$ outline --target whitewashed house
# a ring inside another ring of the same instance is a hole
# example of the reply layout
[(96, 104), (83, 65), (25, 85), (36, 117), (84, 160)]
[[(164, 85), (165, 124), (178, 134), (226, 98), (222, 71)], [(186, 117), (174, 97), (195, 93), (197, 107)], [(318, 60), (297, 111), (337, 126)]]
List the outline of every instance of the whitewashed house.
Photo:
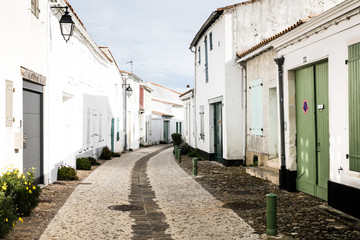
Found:
[[(121, 73), (124, 79), (123, 90), (124, 102), (124, 136), (125, 140), (124, 145), (124, 150), (128, 150), (130, 149), (134, 150), (140, 148), (140, 116), (141, 118), (139, 101), (140, 97), (140, 84), (142, 83), (142, 79), (135, 74), (134, 73), (121, 70)], [(127, 91), (131, 89), (131, 95), (129, 91)]]
[(182, 137), (184, 141), (194, 148), (197, 148), (196, 133), (196, 127), (195, 118), (196, 114), (195, 110), (195, 106), (194, 89), (189, 89), (184, 93), (179, 96), (182, 101), (183, 101), (184, 109), (184, 117), (182, 127)]
[[(0, 5), (6, 14), (1, 15), (1, 31), (12, 32), (11, 37), (4, 39), (1, 49), (3, 54), (0, 81), (6, 96), (6, 107), (0, 106), (2, 126), (5, 133), (0, 139), (0, 149), (2, 156), (1, 168), (11, 164), (25, 172), (31, 167), (36, 167), (35, 175), (40, 183), (50, 184), (56, 180), (58, 167), (63, 164), (75, 165), (75, 158), (82, 156), (92, 156), (97, 157), (104, 146), (110, 146), (116, 151), (121, 149), (120, 138), (116, 138), (116, 133), (121, 131), (120, 127), (112, 129), (111, 124), (122, 117), (122, 93), (121, 89), (122, 79), (115, 62), (107, 48), (99, 48), (90, 36), (68, 2), (63, 0), (57, 1), (2, 1)], [(67, 7), (75, 24), (73, 35), (66, 44), (60, 32), (59, 20), (64, 12), (50, 7)]]
[(151, 111), (152, 111), (150, 127), (150, 138), (151, 144), (158, 144), (162, 142), (166, 142), (168, 143), (172, 141), (171, 136), (172, 133), (182, 133), (183, 109), (182, 101), (179, 99), (180, 93), (155, 83), (151, 82), (147, 82), (146, 85), (152, 89), (151, 98)]
[[(244, 163), (251, 151), (264, 151), (254, 147), (264, 141), (256, 138), (263, 136), (262, 116), (250, 119), (248, 123), (246, 110), (248, 85), (247, 84), (245, 69), (236, 64), (236, 53), (244, 51), (262, 40), (279, 32), (304, 17), (322, 12), (335, 4), (337, 0), (325, 1), (284, 1), (280, 0), (270, 1), (253, 0), (217, 9), (210, 16), (199, 30), (190, 45), (190, 49), (195, 53), (195, 85), (194, 89), (196, 106), (197, 145), (203, 157), (220, 162), (226, 165), (232, 165)], [(253, 84), (256, 92), (262, 84), (260, 78)], [(271, 96), (274, 96), (276, 90), (272, 89)], [(276, 157), (277, 152), (273, 150), (273, 156)], [(257, 113), (261, 113), (261, 109), (257, 108)], [(263, 153), (269, 155), (268, 151)]]
[[(359, 106), (359, 86), (360, 78), (359, 74), (360, 42), (360, 1), (347, 0), (304, 23), (297, 23), (291, 28), (264, 41), (243, 54), (239, 53), (239, 62), (246, 62), (247, 70), (261, 66), (269, 71), (263, 71), (265, 76), (270, 72), (278, 71), (278, 94), (282, 100), (278, 106), (283, 109), (283, 116), (279, 120), (283, 130), (280, 137), (283, 148), (279, 150), (282, 154), (280, 177), (280, 185), (289, 190), (298, 190), (328, 201), (328, 205), (360, 218), (360, 209), (357, 203), (360, 199), (360, 166), (359, 161), (360, 149)], [(275, 61), (271, 70), (271, 58), (265, 58), (269, 54), (274, 57)]]
[(151, 145), (150, 133), (151, 125), (151, 114), (152, 116), (151, 107), (151, 93), (153, 90), (149, 87), (142, 83), (143, 84), (140, 84), (139, 102), (140, 124), (140, 144), (143, 146), (147, 146)]

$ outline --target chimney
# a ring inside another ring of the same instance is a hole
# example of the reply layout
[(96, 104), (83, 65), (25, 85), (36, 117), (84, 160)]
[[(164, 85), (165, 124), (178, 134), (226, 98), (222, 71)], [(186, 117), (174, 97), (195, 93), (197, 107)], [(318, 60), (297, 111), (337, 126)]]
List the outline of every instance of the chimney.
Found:
[(187, 91), (190, 90), (190, 85), (186, 85), (186, 89)]

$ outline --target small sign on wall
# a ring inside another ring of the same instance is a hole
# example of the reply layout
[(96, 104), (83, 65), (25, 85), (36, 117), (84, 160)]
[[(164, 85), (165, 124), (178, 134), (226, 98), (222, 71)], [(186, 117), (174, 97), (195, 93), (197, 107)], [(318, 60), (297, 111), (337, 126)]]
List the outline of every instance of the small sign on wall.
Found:
[(304, 99), (303, 103), (303, 107), (302, 108), (304, 113), (307, 114), (309, 109), (308, 104), (308, 103), (307, 99)]

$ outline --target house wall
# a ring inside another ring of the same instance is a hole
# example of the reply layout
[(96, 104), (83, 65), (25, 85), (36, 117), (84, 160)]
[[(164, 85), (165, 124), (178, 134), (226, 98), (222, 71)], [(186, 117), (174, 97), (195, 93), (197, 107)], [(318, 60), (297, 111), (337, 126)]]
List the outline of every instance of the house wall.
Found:
[(325, 1), (317, 0), (272, 0), (270, 1), (258, 1), (250, 4), (240, 5), (236, 7), (236, 12), (235, 19), (237, 28), (235, 41), (236, 45), (236, 51), (242, 52), (255, 44), (260, 42), (264, 39), (274, 35), (284, 30), (284, 28), (291, 26), (299, 20), (323, 12), (328, 9), (343, 1), (344, 0), (329, 0)]
[[(0, 168), (5, 169), (11, 165), (16, 168), (22, 169), (23, 149), (15, 150), (14, 144), (15, 138), (15, 134), (23, 132), (22, 128), (23, 110), (23, 80), (20, 71), (20, 67), (24, 67), (36, 73), (48, 78), (47, 65), (47, 45), (48, 41), (47, 36), (47, 29), (48, 25), (47, 20), (48, 11), (47, 6), (47, 1), (43, 0), (39, 1), (40, 14), (38, 19), (31, 11), (31, 1), (23, 0), (17, 1), (1, 1), (0, 6), (3, 11), (0, 18), (3, 24), (0, 25), (0, 29), (3, 34), (0, 47), (2, 57), (0, 59), (0, 90), (1, 94), (0, 115)], [(13, 121), (12, 126), (6, 127), (5, 120), (5, 110), (6, 102), (5, 98), (6, 84), (6, 80), (11, 81), (13, 85), (14, 92), (12, 97), (13, 103), (12, 112), (12, 117)], [(45, 89), (44, 95), (48, 94)]]
[[(269, 166), (277, 168), (279, 167), (278, 157), (272, 160), (269, 159), (270, 155), (271, 136), (275, 134), (279, 136), (277, 122), (270, 118), (273, 116), (277, 116), (279, 112), (271, 108), (269, 99), (270, 97), (270, 89), (277, 89), (277, 69), (273, 59), (277, 56), (275, 50), (270, 50), (251, 59), (246, 62), (247, 78), (247, 105), (248, 109), (247, 114), (247, 139), (246, 162), (248, 164), (253, 164), (254, 156), (258, 156), (258, 164), (261, 166)], [(262, 91), (262, 123), (263, 131), (262, 135), (254, 135), (251, 130), (252, 117), (252, 107), (251, 96), (252, 92), (249, 86), (251, 86), (251, 81), (255, 80), (261, 78), (263, 82)], [(275, 133), (271, 132), (275, 128)], [(278, 142), (278, 137), (276, 139)]]
[[(284, 101), (287, 105), (285, 108), (285, 120), (288, 126), (285, 132), (286, 152), (286, 166), (292, 170), (296, 170), (296, 148), (295, 144), (296, 128), (295, 101), (295, 86), (294, 71), (304, 66), (324, 60), (328, 60), (329, 76), (329, 120), (330, 142), (330, 180), (336, 182), (353, 186), (360, 186), (360, 174), (355, 172), (349, 171), (349, 160), (345, 158), (349, 148), (348, 115), (348, 68), (344, 61), (348, 58), (348, 46), (360, 41), (360, 17), (358, 13), (357, 15), (348, 20), (339, 21), (337, 25), (332, 21), (327, 30), (322, 30), (315, 34), (313, 28), (305, 29), (303, 34), (312, 35), (307, 39), (298, 40), (301, 36), (296, 38), (297, 43), (290, 46), (286, 43), (286, 48), (282, 47), (278, 51), (278, 56), (282, 55), (285, 57), (284, 68)], [(306, 62), (303, 61), (306, 56)], [(322, 47), (326, 44), (326, 48)], [(309, 33), (305, 32), (308, 29)], [(344, 170), (339, 171), (340, 168)]]
[[(209, 154), (214, 153), (213, 138), (214, 138), (213, 131), (214, 126), (213, 119), (213, 110), (210, 108), (209, 99), (213, 99), (219, 97), (223, 97), (225, 94), (225, 66), (224, 62), (225, 58), (225, 47), (226, 43), (225, 28), (226, 20), (225, 16), (222, 16), (206, 31), (200, 40), (196, 48), (195, 84), (196, 110), (196, 125), (198, 126), (196, 136), (197, 146), (200, 150)], [(212, 31), (213, 43), (213, 50), (210, 51), (208, 43), (208, 62), (209, 80), (206, 84), (205, 77), (205, 71), (204, 37), (209, 35)], [(205, 121), (204, 128), (204, 139), (200, 139), (200, 118), (199, 114), (201, 105), (204, 107), (204, 117)], [(201, 64), (198, 63), (198, 51), (199, 45), (201, 50)], [(223, 115), (227, 112), (223, 111)], [(224, 97), (222, 101), (225, 101)]]

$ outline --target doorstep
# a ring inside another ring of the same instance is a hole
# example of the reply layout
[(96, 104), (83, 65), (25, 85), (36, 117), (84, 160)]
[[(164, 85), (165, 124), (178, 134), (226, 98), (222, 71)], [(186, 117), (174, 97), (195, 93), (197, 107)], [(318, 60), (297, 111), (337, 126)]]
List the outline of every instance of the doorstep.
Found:
[(246, 173), (247, 173), (253, 176), (267, 180), (277, 185), (279, 185), (279, 169), (267, 167), (246, 167)]

